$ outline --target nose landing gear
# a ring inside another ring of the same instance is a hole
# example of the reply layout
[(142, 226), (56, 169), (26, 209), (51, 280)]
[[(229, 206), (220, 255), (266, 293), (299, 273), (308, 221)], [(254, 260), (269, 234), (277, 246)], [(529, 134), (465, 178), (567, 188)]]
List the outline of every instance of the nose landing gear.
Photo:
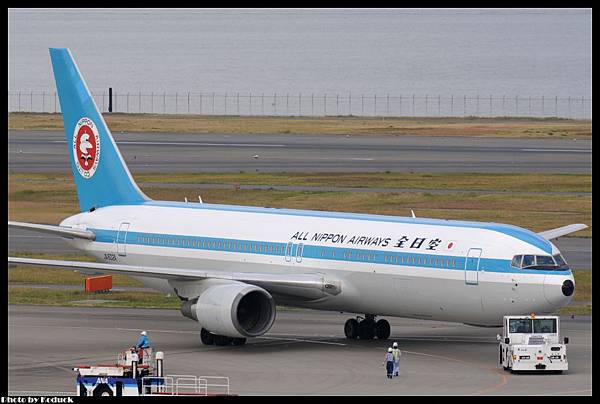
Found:
[(376, 322), (375, 319), (375, 315), (366, 314), (364, 318), (360, 317), (348, 319), (345, 324), (344, 329), (345, 334), (348, 339), (354, 339), (369, 340), (375, 338), (384, 340), (389, 338), (391, 331), (390, 323), (386, 319), (381, 319)]

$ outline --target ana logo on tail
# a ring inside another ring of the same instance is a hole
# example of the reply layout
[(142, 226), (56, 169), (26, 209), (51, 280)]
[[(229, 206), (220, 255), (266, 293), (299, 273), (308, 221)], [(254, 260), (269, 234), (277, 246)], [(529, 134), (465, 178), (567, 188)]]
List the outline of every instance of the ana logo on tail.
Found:
[(73, 154), (76, 167), (81, 176), (87, 179), (91, 178), (94, 174), (98, 166), (100, 155), (100, 139), (96, 125), (91, 119), (84, 117), (79, 120), (75, 126), (73, 137)]

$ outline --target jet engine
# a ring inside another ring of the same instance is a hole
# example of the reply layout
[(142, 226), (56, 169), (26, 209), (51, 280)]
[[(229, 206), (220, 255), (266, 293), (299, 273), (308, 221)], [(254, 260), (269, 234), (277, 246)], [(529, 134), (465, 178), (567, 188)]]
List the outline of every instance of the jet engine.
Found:
[(196, 298), (183, 303), (181, 310), (183, 315), (199, 322), (201, 326), (212, 333), (235, 338), (256, 337), (266, 333), (271, 327), (274, 322), (276, 313), (275, 303), (271, 295), (265, 290), (260, 287), (239, 282), (232, 281), (227, 283), (210, 286)]

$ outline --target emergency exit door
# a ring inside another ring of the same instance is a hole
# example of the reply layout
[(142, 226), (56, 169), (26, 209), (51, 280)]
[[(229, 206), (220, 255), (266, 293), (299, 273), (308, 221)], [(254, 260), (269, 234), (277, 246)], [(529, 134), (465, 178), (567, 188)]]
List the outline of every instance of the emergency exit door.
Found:
[(117, 254), (120, 256), (126, 256), (126, 248), (127, 234), (129, 229), (130, 223), (126, 222), (122, 222), (120, 225), (117, 235), (116, 241), (117, 247)]
[(478, 285), (478, 276), (480, 264), (480, 260), (482, 249), (478, 248), (471, 248), (468, 252), (465, 262), (465, 283), (471, 285)]

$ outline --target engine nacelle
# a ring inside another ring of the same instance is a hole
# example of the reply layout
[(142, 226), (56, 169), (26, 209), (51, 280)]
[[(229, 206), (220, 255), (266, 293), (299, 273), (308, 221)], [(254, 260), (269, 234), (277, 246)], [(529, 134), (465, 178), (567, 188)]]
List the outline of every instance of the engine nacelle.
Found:
[(267, 332), (274, 322), (276, 313), (275, 303), (271, 295), (265, 290), (257, 286), (247, 284), (240, 282), (233, 281), (223, 284), (213, 285), (204, 290), (198, 298), (187, 301), (181, 306), (181, 311), (184, 316), (196, 320), (207, 330), (215, 334), (233, 337), (257, 337)]

